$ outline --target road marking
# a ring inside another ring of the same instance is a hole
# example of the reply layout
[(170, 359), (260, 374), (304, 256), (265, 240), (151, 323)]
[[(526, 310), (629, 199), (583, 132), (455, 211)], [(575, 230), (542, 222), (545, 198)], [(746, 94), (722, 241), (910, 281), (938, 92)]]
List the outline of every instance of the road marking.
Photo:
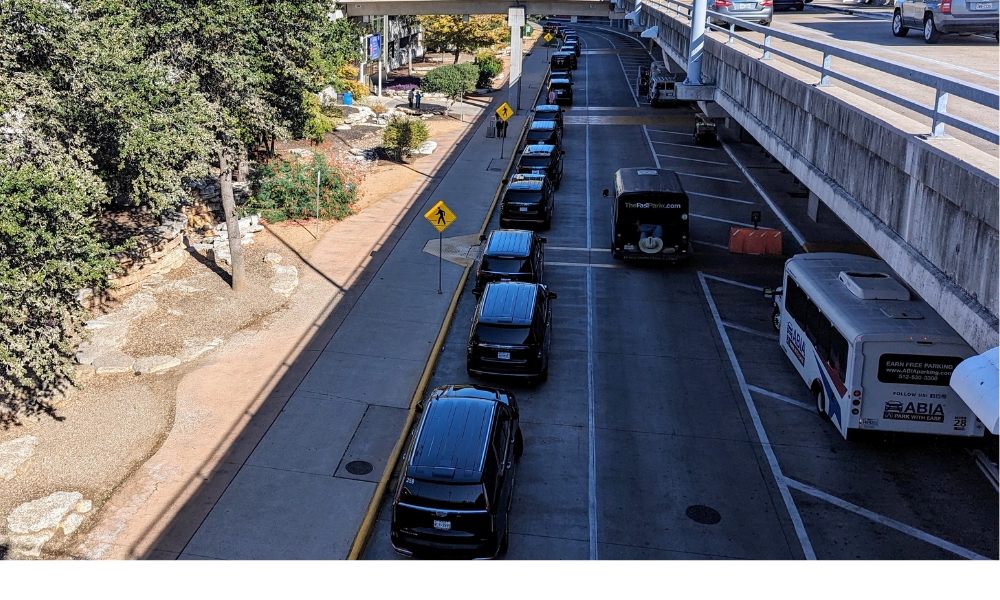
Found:
[(698, 146), (691, 144), (687, 144), (671, 142), (659, 141), (653, 142), (657, 144), (676, 146), (685, 148), (690, 149), (694, 149), (712, 151), (716, 150), (715, 148), (702, 146)]
[(549, 250), (570, 251), (591, 252), (606, 252), (610, 253), (610, 249), (604, 248), (592, 248), (574, 247), (554, 246), (550, 246), (546, 245), (544, 249)]
[(787, 397), (752, 385), (748, 385), (748, 389), (753, 392), (799, 407), (811, 412), (816, 408), (808, 404)]
[(765, 454), (771, 471), (797, 535), (799, 543), (804, 555), (807, 560), (815, 560), (816, 557), (796, 506), (789, 490), (763, 426), (742, 371), (717, 308), (715, 304), (703, 273), (699, 271), (698, 276), (721, 338), (725, 347), (738, 382), (760, 443)]
[[(730, 220), (721, 218), (698, 214), (694, 213), (690, 213), (690, 217), (720, 222), (747, 228), (753, 228), (753, 225)], [(761, 230), (767, 230), (767, 228), (758, 228)]]
[(755, 202), (726, 197), (710, 194), (693, 192), (687, 191), (688, 196), (692, 195), (706, 197), (736, 203), (752, 205), (756, 203)]
[(697, 244), (713, 247), (729, 251), (729, 247), (724, 245), (701, 241), (695, 240), (691, 240), (692, 243)]
[[(594, 369), (593, 310), (593, 269), (587, 266), (587, 356), (588, 382), (588, 522), (589, 560), (598, 560), (597, 531), (597, 501), (596, 462)], [(589, 121), (585, 128), (585, 165), (586, 228), (586, 241), (588, 249), (592, 247), (591, 218), (591, 209), (590, 126)], [(585, 103), (589, 108), (589, 55), (585, 71)], [(585, 44), (585, 40), (581, 37), (581, 42)], [(588, 263), (591, 257), (588, 253)]]
[(728, 321), (722, 321), (723, 325), (728, 328), (737, 330), (752, 335), (769, 339), (776, 341), (779, 339), (777, 334), (774, 334), (739, 325)]
[[(663, 154), (659, 154), (659, 156), (672, 159), (703, 163), (709, 164), (726, 166), (730, 166), (729, 163), (700, 159), (696, 159), (684, 157)], [(655, 143), (661, 143), (659, 142), (652, 142)]]
[(652, 144), (653, 143), (649, 135), (649, 131), (646, 125), (643, 125), (643, 131), (648, 142), (650, 147), (650, 151), (654, 159), (657, 169), (661, 168), (661, 165)]
[(700, 175), (691, 173), (679, 172), (675, 172), (679, 175), (681, 175), (698, 178), (722, 181), (733, 183), (743, 183), (739, 180), (731, 179), (712, 176)]
[(809, 485), (786, 477), (785, 482), (791, 487), (809, 495), (826, 501), (839, 507), (916, 538), (970, 560), (991, 560), (986, 557), (949, 542), (896, 520), (880, 515), (869, 510), (829, 494)]
[(713, 275), (708, 274), (704, 274), (705, 278), (735, 286), (741, 287), (763, 293), (763, 288), (760, 286), (756, 286), (733, 280), (727, 279)]
[(686, 133), (675, 132), (671, 131), (661, 130), (650, 129), (649, 131), (656, 133), (660, 133), (690, 137), (691, 133), (690, 132)]
[(755, 180), (744, 166), (735, 156), (726, 143), (720, 142), (722, 147), (747, 179), (753, 186), (779, 219), (796, 240), (801, 247), (805, 244), (805, 239), (800, 232), (796, 229), (779, 209), (759, 184)]
[(586, 263), (566, 262), (553, 262), (545, 261), (545, 266), (560, 266), (583, 267), (607, 268), (618, 269), (624, 268), (622, 265), (614, 264)]

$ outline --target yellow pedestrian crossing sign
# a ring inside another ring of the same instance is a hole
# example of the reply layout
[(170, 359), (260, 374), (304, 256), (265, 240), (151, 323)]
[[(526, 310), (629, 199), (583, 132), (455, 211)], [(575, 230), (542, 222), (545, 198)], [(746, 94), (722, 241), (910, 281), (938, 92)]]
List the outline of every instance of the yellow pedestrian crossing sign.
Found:
[(423, 217), (440, 232), (443, 232), (446, 228), (452, 224), (456, 217), (450, 210), (442, 200), (436, 203)]
[(546, 42), (552, 42), (550, 41), (554, 38), (553, 37), (551, 33), (546, 33), (543, 37), (543, 38), (545, 41)]
[(514, 115), (514, 111), (508, 103), (504, 102), (496, 111), (497, 117), (506, 122), (510, 117)]

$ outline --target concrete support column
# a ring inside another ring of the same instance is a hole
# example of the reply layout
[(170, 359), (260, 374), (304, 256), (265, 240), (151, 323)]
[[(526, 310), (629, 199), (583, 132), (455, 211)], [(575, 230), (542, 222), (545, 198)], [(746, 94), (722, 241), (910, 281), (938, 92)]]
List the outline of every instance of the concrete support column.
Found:
[(692, 13), (687, 70), (687, 78), (684, 83), (688, 85), (701, 85), (701, 61), (704, 51), (704, 41), (707, 5), (707, 0), (693, 0), (693, 9)]
[(815, 222), (818, 222), (818, 216), (820, 204), (820, 200), (816, 194), (810, 190), (808, 198), (807, 213), (810, 218)]
[(508, 83), (508, 103), (515, 111), (520, 109), (522, 63), (523, 59), (522, 50), (521, 28), (525, 23), (525, 7), (509, 7), (508, 12), (508, 22), (511, 30), (510, 73)]

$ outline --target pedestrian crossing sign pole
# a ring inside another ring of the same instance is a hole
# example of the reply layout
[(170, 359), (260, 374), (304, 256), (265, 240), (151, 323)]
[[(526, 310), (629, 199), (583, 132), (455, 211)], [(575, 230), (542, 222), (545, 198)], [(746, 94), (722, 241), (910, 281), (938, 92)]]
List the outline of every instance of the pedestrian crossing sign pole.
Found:
[(497, 132), (502, 131), (502, 135), (498, 135), (501, 140), (501, 149), (500, 158), (503, 159), (503, 150), (504, 140), (506, 136), (506, 122), (515, 112), (506, 101), (496, 109), (496, 115), (502, 125), (501, 124), (502, 129)]
[(424, 218), (439, 232), (439, 286), (437, 291), (438, 295), (442, 293), (443, 250), (443, 231), (452, 224), (456, 218), (454, 214), (441, 199), (424, 214)]

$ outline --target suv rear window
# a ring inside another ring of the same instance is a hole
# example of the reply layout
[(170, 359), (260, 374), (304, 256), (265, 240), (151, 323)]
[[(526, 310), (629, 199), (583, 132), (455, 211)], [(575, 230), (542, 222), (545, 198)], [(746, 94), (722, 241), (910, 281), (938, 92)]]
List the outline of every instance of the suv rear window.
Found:
[(501, 344), (516, 344), (514, 345), (526, 344), (530, 341), (531, 333), (531, 327), (520, 327), (485, 324), (481, 323), (476, 327), (476, 334), (481, 342)]
[(530, 130), (527, 135), (527, 140), (532, 141), (545, 141), (549, 139), (554, 136), (554, 130)]
[[(551, 157), (542, 155), (544, 156), (523, 156), (520, 162), (520, 165), (526, 167), (548, 167), (551, 162)], [(540, 197), (540, 192), (535, 192), (538, 197)], [(514, 193), (513, 191), (509, 193)]]
[(401, 500), (404, 502), (430, 508), (447, 508), (460, 507), (466, 509), (485, 509), (484, 487), (480, 484), (449, 484), (409, 478), (404, 484)]
[[(537, 190), (509, 190), (505, 196), (505, 201), (525, 203), (541, 203), (542, 192)], [(529, 163), (525, 160), (522, 160), (521, 164), (527, 166), (536, 166), (543, 167), (548, 165), (548, 158), (541, 164)]]
[(508, 273), (526, 273), (530, 272), (530, 264), (527, 259), (517, 258), (492, 258), (484, 256), (482, 260), (482, 269), (489, 272)]

